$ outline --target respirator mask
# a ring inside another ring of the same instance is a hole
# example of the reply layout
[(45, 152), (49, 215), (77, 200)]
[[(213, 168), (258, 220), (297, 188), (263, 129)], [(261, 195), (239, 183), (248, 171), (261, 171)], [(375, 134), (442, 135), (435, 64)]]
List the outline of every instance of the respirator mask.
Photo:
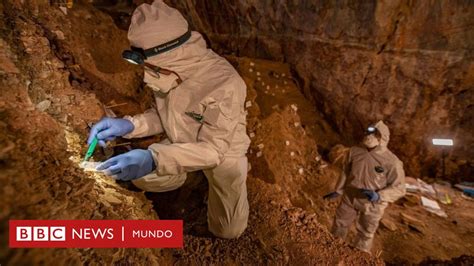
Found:
[(376, 128), (372, 126), (369, 126), (366, 131), (365, 133), (365, 137), (363, 141), (363, 143), (366, 147), (370, 149), (374, 148), (380, 144), (380, 142), (378, 138), (376, 137), (376, 133), (378, 132)]
[[(166, 85), (164, 86), (158, 86), (161, 87), (168, 87), (167, 85), (177, 83), (176, 86), (182, 82), (180, 76), (174, 71), (162, 68), (149, 63), (145, 62), (145, 60), (151, 57), (171, 50), (185, 43), (191, 36), (191, 32), (189, 29), (186, 33), (179, 37), (175, 39), (165, 43), (145, 50), (140, 48), (134, 47), (132, 46), (130, 50), (126, 50), (122, 52), (122, 58), (128, 62), (137, 65), (141, 65), (146, 68), (145, 73), (145, 83), (148, 76), (149, 81), (151, 78), (158, 79), (162, 79)], [(176, 78), (172, 77), (172, 74), (176, 75)]]

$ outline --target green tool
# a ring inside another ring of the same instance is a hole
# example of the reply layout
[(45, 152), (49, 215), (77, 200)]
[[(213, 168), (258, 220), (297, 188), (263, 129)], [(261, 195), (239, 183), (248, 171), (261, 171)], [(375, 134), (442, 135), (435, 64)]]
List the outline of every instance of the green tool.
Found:
[(93, 140), (91, 143), (88, 148), (87, 152), (85, 156), (84, 161), (88, 161), (92, 156), (96, 147), (96, 146), (98, 142), (98, 140), (95, 136)]

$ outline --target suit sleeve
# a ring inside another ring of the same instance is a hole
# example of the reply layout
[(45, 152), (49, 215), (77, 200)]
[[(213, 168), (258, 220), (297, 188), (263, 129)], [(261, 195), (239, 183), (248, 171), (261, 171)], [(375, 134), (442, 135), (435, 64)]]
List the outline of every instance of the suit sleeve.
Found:
[(344, 191), (344, 187), (347, 180), (347, 175), (349, 175), (350, 167), (351, 161), (352, 163), (351, 154), (351, 150), (353, 149), (349, 149), (349, 151), (345, 157), (344, 161), (343, 162), (341, 172), (337, 183), (336, 186), (335, 192), (342, 195)]
[(241, 117), (241, 112), (243, 112), (243, 105), (245, 98), (245, 83), (242, 87), (238, 88), (231, 86), (225, 88), (225, 97), (218, 102), (217, 101), (207, 106), (203, 114), (203, 121), (197, 137), (197, 142), (181, 143), (174, 143), (170, 145), (156, 144), (149, 146), (157, 166), (157, 175), (177, 175), (185, 172), (189, 172), (204, 169), (212, 168), (218, 165), (222, 162), (224, 155), (229, 149)]
[(159, 134), (164, 132), (161, 121), (157, 112), (155, 108), (153, 108), (146, 111), (145, 113), (133, 116), (125, 116), (124, 119), (131, 121), (134, 126), (134, 130), (130, 133), (122, 137), (129, 139), (132, 138), (138, 138), (150, 136)]
[(395, 166), (391, 168), (387, 174), (388, 183), (387, 187), (383, 188), (383, 189), (378, 191), (378, 193), (382, 202), (393, 202), (404, 196), (406, 194), (405, 181), (405, 173), (403, 167), (403, 163), (399, 160), (395, 165)]

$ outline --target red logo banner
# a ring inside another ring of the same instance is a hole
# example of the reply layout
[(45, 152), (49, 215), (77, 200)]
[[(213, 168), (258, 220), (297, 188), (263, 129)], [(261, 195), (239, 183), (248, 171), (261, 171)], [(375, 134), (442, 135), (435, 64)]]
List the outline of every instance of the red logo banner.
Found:
[(119, 248), (183, 248), (183, 220), (9, 220), (9, 247), (14, 248)]

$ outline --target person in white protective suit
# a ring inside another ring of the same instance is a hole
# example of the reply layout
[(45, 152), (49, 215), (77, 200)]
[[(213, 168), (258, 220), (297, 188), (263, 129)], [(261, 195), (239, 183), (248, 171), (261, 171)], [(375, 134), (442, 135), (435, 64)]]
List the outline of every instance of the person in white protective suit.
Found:
[(238, 238), (247, 227), (249, 211), (246, 182), (248, 164), (246, 154), (250, 141), (246, 133), (246, 115), (244, 111), (244, 104), (246, 96), (246, 85), (231, 64), (208, 48), (201, 34), (189, 30), (187, 21), (177, 10), (168, 6), (160, 0), (156, 0), (151, 4), (141, 4), (133, 13), (128, 34), (128, 38), (132, 46), (132, 51), (124, 51), (123, 56), (129, 62), (145, 65), (144, 81), (154, 92), (157, 107), (139, 115), (127, 116), (122, 119), (104, 118), (92, 128), (89, 138), (90, 143), (95, 136), (102, 145), (118, 136), (129, 138), (145, 137), (165, 132), (167, 140), (149, 146), (147, 150), (136, 149), (124, 154), (116, 156), (102, 163), (97, 169), (123, 180), (131, 180), (133, 184), (145, 191), (156, 192), (164, 192), (176, 189), (185, 183), (187, 172), (203, 170), (209, 182), (208, 209), (208, 230), (216, 236), (223, 238)]
[(385, 209), (390, 202), (393, 202), (405, 195), (405, 174), (403, 168), (403, 164), (387, 147), (390, 133), (388, 128), (381, 120), (373, 126), (368, 127), (362, 146), (356, 146), (351, 148), (348, 155), (347, 162), (344, 166), (336, 187), (336, 191), (325, 195), (324, 198), (335, 198), (343, 194), (342, 200), (336, 212), (332, 230), (333, 235), (340, 237), (345, 239), (353, 222), (357, 218), (356, 224), (357, 234), (354, 247), (366, 252), (370, 252), (374, 236)]

